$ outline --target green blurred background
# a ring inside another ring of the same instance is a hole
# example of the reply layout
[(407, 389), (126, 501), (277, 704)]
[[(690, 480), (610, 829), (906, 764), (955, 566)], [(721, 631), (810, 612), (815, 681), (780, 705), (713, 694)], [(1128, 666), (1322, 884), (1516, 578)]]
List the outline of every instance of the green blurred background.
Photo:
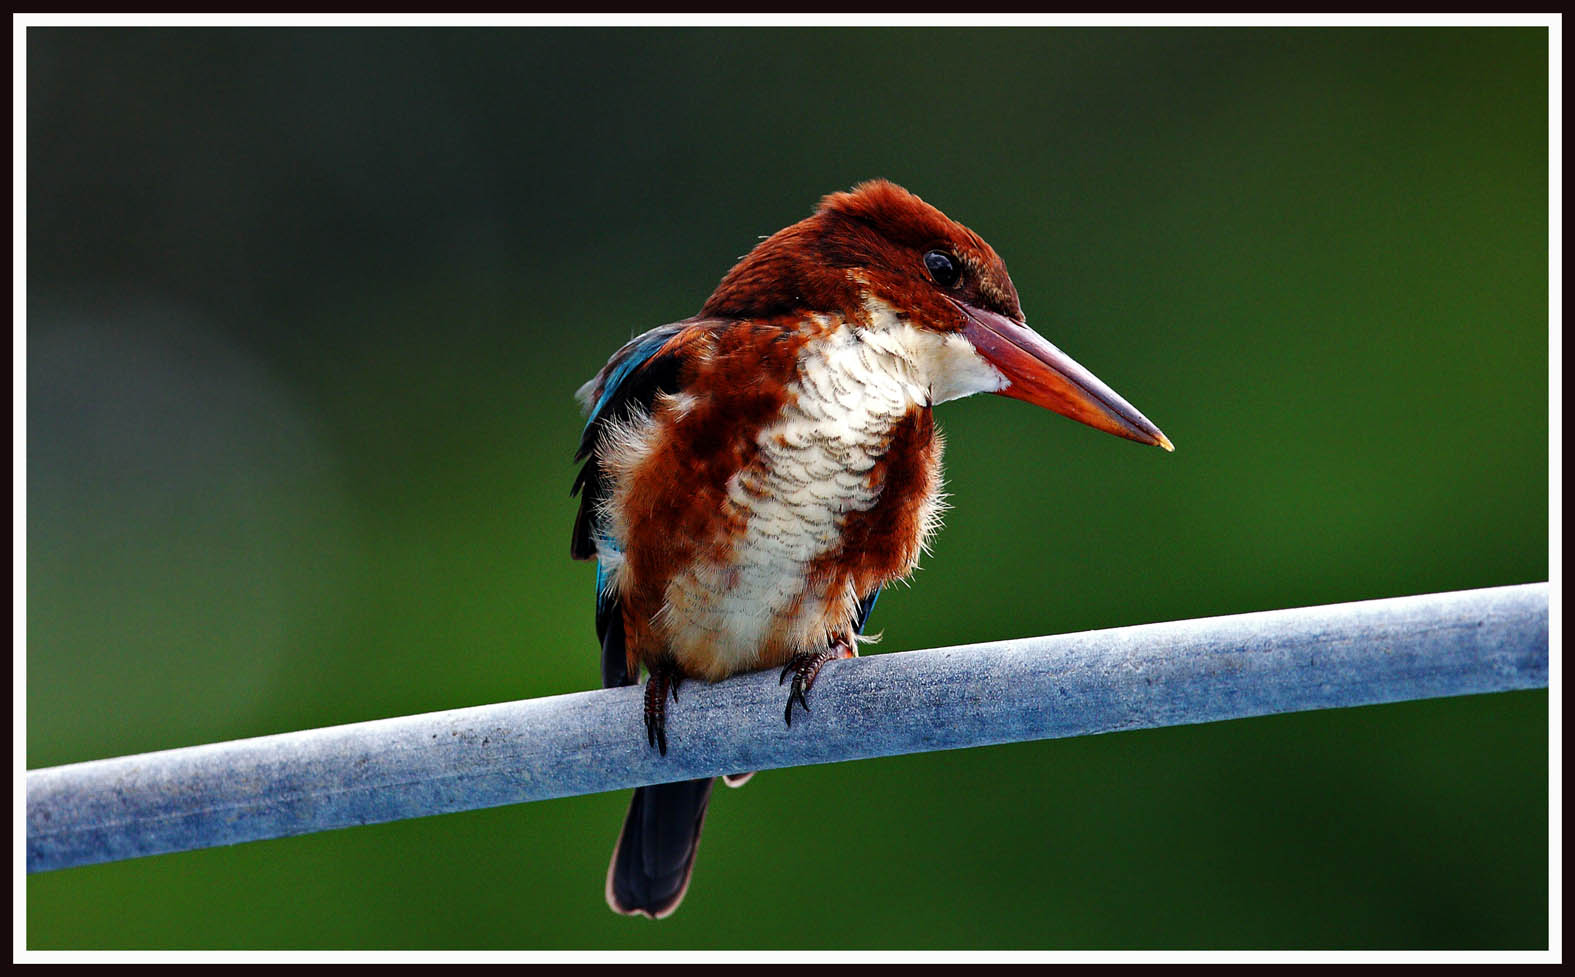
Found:
[[(1547, 35), (1543, 29), (1290, 30), (276, 30), (28, 29), (27, 763), (30, 767), (593, 688), (592, 567), (567, 559), (578, 387), (631, 334), (693, 313), (735, 258), (832, 191), (878, 175), (897, 180), (984, 235), (1008, 261), (1031, 323), (1130, 399), (1176, 441), (1175, 455), (1141, 449), (1010, 400), (982, 397), (941, 408), (954, 512), (915, 583), (881, 598), (881, 651), (1546, 579), (1548, 574)], [(27, 879), (27, 944), (35, 948), (1311, 948), (1538, 947), (1547, 945), (1547, 696), (1541, 691), (1405, 704), (772, 772), (716, 799), (688, 902), (661, 924), (615, 916), (603, 905), (602, 877), (628, 795), (606, 794), (49, 873)]]

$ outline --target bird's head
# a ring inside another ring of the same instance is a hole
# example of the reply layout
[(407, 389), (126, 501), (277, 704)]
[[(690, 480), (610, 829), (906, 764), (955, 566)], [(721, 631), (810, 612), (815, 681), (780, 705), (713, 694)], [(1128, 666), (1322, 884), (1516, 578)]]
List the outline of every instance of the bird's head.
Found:
[(903, 188), (878, 179), (824, 198), (815, 214), (765, 239), (728, 273), (702, 309), (702, 315), (723, 318), (835, 315), (851, 322), (909, 329), (939, 402), (979, 392), (994, 392), (1042, 406), (1109, 433), (1172, 450), (1169, 440), (1128, 402), (1026, 325), (1017, 294), (1003, 261), (984, 239)]

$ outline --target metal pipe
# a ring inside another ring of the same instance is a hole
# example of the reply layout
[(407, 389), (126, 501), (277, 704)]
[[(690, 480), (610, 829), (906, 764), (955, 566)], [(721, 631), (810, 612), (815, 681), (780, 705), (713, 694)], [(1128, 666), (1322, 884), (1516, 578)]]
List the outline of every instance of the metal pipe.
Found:
[(812, 710), (783, 725), (785, 696), (774, 671), (739, 676), (711, 686), (687, 682), (669, 714), (667, 756), (647, 746), (639, 688), (627, 687), (467, 708), (33, 770), (27, 773), (27, 869), (32, 872), (727, 773), (1445, 696), (1547, 687), (1549, 584), (1543, 583), (1237, 615), (866, 657), (827, 664), (808, 699)]

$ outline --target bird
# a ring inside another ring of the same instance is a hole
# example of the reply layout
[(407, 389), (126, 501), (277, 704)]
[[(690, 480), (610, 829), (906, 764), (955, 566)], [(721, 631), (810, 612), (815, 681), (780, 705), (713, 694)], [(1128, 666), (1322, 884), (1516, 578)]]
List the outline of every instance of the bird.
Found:
[[(943, 439), (932, 414), (936, 405), (982, 392), (1026, 401), (1126, 439), (1174, 450), (1166, 436), (1134, 407), (1028, 326), (1006, 265), (983, 238), (896, 183), (879, 178), (824, 197), (811, 215), (763, 239), (728, 271), (696, 315), (640, 333), (617, 350), (577, 395), (588, 415), (574, 460), (583, 463), (571, 489), (579, 498), (570, 555), (597, 563), (595, 619), (605, 688), (635, 684), (644, 670), (643, 718), (648, 746), (667, 754), (667, 705), (685, 680), (718, 681), (734, 674), (770, 668), (791, 679), (783, 717), (789, 728), (825, 664), (856, 656), (880, 589), (912, 573), (941, 519)], [(613, 911), (655, 919), (670, 915), (685, 897), (714, 780), (705, 778), (636, 789), (608, 869), (604, 895)], [(723, 778), (736, 787), (748, 774)]]

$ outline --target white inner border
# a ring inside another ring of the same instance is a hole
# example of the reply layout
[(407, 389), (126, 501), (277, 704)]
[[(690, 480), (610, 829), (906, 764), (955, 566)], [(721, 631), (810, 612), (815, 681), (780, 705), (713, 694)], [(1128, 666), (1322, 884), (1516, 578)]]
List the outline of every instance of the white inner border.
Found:
[[(1562, 14), (13, 14), (13, 962), (1562, 962)], [(43, 952), (26, 950), (25, 874), (26, 28), (31, 26), (1540, 26), (1549, 28), (1549, 571), (1550, 571), (1549, 776), (1549, 950), (1490, 952)]]

